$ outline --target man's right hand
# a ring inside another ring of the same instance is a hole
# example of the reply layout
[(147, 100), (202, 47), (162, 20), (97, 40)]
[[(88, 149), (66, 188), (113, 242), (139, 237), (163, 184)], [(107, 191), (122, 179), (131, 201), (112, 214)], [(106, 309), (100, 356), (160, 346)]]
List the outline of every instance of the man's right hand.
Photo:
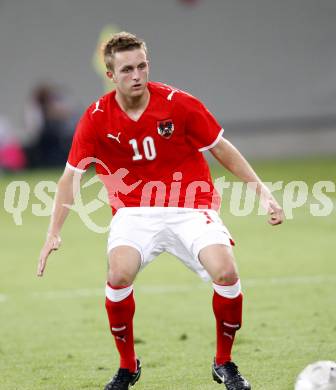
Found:
[(51, 252), (55, 250), (58, 250), (61, 244), (61, 240), (60, 236), (48, 234), (47, 238), (43, 247), (40, 253), (40, 254), (37, 271), (37, 276), (42, 277), (46, 266), (47, 260)]

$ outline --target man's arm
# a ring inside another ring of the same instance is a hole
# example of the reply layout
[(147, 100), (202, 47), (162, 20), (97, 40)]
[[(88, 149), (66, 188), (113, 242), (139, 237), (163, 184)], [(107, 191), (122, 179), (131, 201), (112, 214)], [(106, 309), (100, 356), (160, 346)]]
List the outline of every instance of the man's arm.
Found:
[(233, 174), (245, 183), (250, 183), (254, 185), (257, 193), (261, 198), (263, 204), (270, 215), (269, 223), (272, 225), (277, 225), (282, 223), (284, 219), (284, 215), (283, 211), (267, 187), (262, 182), (253, 169), (241, 154), (229, 141), (222, 137), (220, 140), (210, 151), (221, 164)]
[(45, 269), (48, 257), (53, 250), (57, 250), (60, 246), (61, 243), (60, 232), (63, 225), (69, 212), (67, 205), (72, 205), (79, 185), (79, 179), (76, 186), (74, 186), (74, 178), (75, 172), (69, 168), (65, 168), (65, 170), (58, 182), (51, 218), (46, 240), (40, 254), (37, 272), (37, 276), (42, 276)]

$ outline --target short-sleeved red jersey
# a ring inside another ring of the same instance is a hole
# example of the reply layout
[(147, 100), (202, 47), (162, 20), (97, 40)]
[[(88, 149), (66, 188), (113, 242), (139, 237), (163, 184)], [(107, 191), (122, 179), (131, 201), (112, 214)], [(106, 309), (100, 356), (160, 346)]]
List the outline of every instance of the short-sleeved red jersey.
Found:
[(105, 95), (86, 110), (78, 124), (68, 158), (67, 167), (84, 172), (89, 164), (94, 161), (97, 173), (107, 188), (111, 207), (114, 211), (121, 207), (141, 207), (152, 206), (219, 209), (220, 198), (213, 185), (208, 165), (202, 152), (216, 145), (224, 131), (214, 117), (199, 100), (185, 92), (161, 83), (149, 82), (150, 99), (147, 108), (137, 121), (132, 120), (120, 107), (115, 98), (115, 91)]

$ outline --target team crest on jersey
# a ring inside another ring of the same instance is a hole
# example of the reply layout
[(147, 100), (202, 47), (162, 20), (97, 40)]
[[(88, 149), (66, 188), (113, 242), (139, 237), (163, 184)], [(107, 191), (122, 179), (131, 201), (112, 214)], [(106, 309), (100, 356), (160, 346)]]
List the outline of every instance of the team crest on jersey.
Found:
[(168, 120), (162, 120), (157, 122), (157, 126), (158, 134), (164, 138), (167, 139), (169, 139), (174, 131), (174, 125), (172, 120), (170, 119), (166, 119)]

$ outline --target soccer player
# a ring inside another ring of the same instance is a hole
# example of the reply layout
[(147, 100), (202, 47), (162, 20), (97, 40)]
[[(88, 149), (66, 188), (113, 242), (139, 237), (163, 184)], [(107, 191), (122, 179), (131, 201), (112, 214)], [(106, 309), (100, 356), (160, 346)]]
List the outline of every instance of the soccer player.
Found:
[(223, 137), (223, 130), (214, 117), (199, 100), (185, 92), (161, 83), (149, 81), (149, 64), (145, 42), (130, 33), (123, 32), (114, 35), (104, 48), (104, 58), (107, 69), (106, 75), (115, 83), (116, 89), (102, 97), (87, 109), (78, 124), (64, 173), (58, 183), (51, 220), (46, 241), (41, 251), (38, 267), (38, 277), (43, 275), (49, 254), (61, 246), (60, 232), (69, 210), (66, 206), (73, 203), (76, 190), (73, 182), (76, 175), (84, 173), (90, 163), (94, 163), (97, 173), (106, 186), (113, 215), (108, 242), (108, 269), (106, 287), (106, 307), (110, 329), (120, 356), (120, 368), (104, 390), (125, 390), (138, 381), (141, 373), (141, 365), (134, 348), (133, 323), (135, 304), (133, 293), (133, 283), (138, 272), (161, 252), (166, 251), (180, 258), (185, 265), (205, 279), (213, 281), (213, 310), (216, 322), (216, 352), (212, 368), (212, 375), (214, 380), (225, 385), (227, 390), (246, 390), (252, 388), (231, 359), (231, 353), (236, 331), (241, 327), (243, 295), (232, 248), (233, 240), (218, 215), (220, 198), (213, 185), (207, 163), (202, 153), (207, 150), (227, 169), (245, 183), (254, 183), (256, 191), (268, 209), (270, 225), (277, 225), (283, 222), (283, 211), (271, 194), (236, 148)]

